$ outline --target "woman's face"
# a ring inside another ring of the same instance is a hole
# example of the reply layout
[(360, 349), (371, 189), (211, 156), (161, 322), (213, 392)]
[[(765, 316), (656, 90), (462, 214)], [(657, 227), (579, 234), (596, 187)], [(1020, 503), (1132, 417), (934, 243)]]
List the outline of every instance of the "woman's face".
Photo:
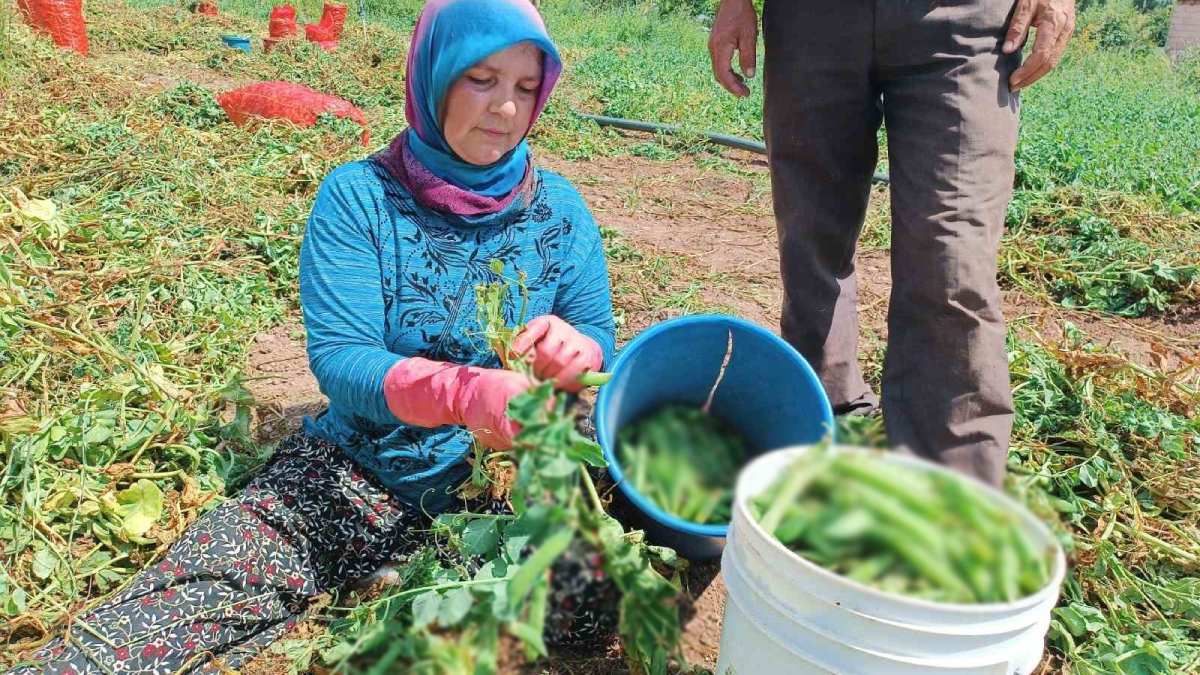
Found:
[(452, 150), (464, 161), (477, 165), (492, 165), (518, 144), (528, 131), (538, 95), (542, 77), (542, 51), (530, 43), (520, 43), (490, 56), (471, 67), (451, 86), (445, 98), (442, 115), (443, 134)]

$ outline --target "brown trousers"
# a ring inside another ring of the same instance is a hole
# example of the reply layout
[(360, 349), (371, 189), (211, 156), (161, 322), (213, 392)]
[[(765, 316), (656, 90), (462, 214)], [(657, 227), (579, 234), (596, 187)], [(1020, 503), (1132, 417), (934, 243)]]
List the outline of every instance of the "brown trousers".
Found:
[(858, 328), (854, 252), (868, 203), (870, 179), (877, 162), (877, 131), (886, 120), (892, 214), (892, 286), (882, 392), (887, 431), (893, 444), (998, 485), (1003, 477), (1013, 413), (996, 268), (998, 244), (1013, 183), (1019, 102), (1006, 83), (1020, 58), (999, 52), (1014, 0), (766, 0), (763, 18), (765, 45), (765, 132), (769, 153), (784, 291), (781, 333), (815, 366), (838, 413), (873, 408), (877, 402), (863, 378), (857, 359)]

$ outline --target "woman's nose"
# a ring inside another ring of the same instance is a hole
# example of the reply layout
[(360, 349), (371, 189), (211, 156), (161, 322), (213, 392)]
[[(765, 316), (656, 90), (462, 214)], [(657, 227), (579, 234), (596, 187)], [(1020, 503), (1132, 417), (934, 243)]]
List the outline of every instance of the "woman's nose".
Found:
[(514, 101), (510, 99), (507, 99), (499, 105), (493, 107), (494, 113), (507, 118), (511, 118), (515, 116), (516, 112), (516, 105)]

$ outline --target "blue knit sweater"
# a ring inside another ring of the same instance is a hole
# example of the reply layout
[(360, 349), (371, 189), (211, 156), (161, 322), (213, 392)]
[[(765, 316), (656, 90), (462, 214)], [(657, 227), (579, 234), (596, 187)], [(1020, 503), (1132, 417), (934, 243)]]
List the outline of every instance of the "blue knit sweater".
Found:
[(518, 199), (501, 213), (479, 217), (452, 216), (422, 208), (383, 166), (369, 159), (337, 167), (321, 185), (307, 226), (300, 258), (300, 289), (310, 367), (329, 402), (327, 411), (305, 422), (306, 432), (336, 444), (404, 501), (436, 513), (452, 504), (454, 488), (470, 474), (466, 459), (473, 439), (463, 427), (418, 428), (401, 423), (388, 409), (381, 389), (386, 372), (406, 355), (487, 367), (499, 367), (496, 355), (478, 338), (474, 286), (495, 278), (488, 266), (492, 259), (503, 260), (507, 276), (520, 269), (528, 276), (529, 300), (527, 318), (554, 313), (600, 344), (607, 362), (611, 360), (615, 340), (610, 290), (600, 233), (578, 192), (562, 177), (539, 168), (531, 200)]

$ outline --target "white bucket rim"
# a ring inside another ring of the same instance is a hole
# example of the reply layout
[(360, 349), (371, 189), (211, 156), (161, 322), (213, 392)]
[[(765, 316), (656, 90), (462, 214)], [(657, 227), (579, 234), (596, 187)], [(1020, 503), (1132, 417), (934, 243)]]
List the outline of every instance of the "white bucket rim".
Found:
[[(933, 601), (881, 590), (833, 572), (811, 561), (785, 546), (773, 536), (765, 531), (749, 513), (747, 502), (752, 495), (747, 494), (746, 482), (761, 466), (790, 461), (816, 445), (800, 445), (783, 448), (765, 453), (755, 458), (742, 468), (735, 489), (735, 509), (743, 511), (745, 518), (758, 536), (770, 546), (792, 558), (821, 578), (836, 583), (845, 584), (868, 596), (924, 610), (947, 611), (958, 613), (988, 615), (998, 611), (1029, 609), (1048, 602), (1052, 594), (1056, 605), (1060, 586), (1066, 574), (1066, 560), (1062, 545), (1047, 526), (1022, 504), (996, 488), (982, 483), (976, 484), (991, 498), (1018, 515), (1024, 524), (1051, 543), (1055, 551), (1052, 571), (1048, 582), (1037, 591), (1011, 602), (989, 603), (957, 603)], [(896, 452), (854, 446), (834, 445), (839, 452), (867, 453), (926, 471), (938, 472), (955, 477), (962, 476), (950, 469), (921, 458)]]
[[(757, 629), (788, 651), (832, 673), (838, 671), (818, 655), (808, 651), (797, 651), (784, 636), (759, 619), (759, 615), (747, 606), (743, 597), (732, 589), (744, 587), (757, 596), (754, 601), (768, 605), (774, 612), (786, 616), (803, 630), (820, 637), (825, 641), (839, 645), (843, 649), (870, 657), (934, 671), (956, 672), (965, 669), (975, 669), (1001, 666), (1008, 661), (999, 655), (985, 655), (987, 650), (979, 649), (949, 656), (923, 656), (893, 652), (875, 649), (847, 641), (835, 633), (796, 616), (792, 610), (769, 595), (761, 593), (750, 580), (736, 554), (732, 552), (737, 549), (730, 545), (722, 559), (722, 572), (730, 589), (726, 596)], [(933, 631), (863, 615), (869, 619), (929, 634), (930, 638), (936, 638), (939, 633), (944, 635), (947, 631)], [(1044, 624), (1048, 627), (1050, 619), (1047, 614)], [(1045, 629), (1033, 631), (1044, 636)], [(983, 657), (978, 652), (985, 652)]]
[[(933, 625), (902, 620), (865, 611), (848, 603), (833, 601), (808, 591), (801, 591), (813, 598), (867, 623), (905, 630), (927, 636), (931, 639), (947, 635), (966, 637), (993, 636), (997, 633), (1013, 633), (1025, 630), (1025, 626), (1001, 619), (996, 621), (979, 623), (973, 622)], [(742, 555), (734, 544), (737, 539), (736, 530), (731, 530), (728, 544), (722, 557), (722, 574), (728, 568), (741, 577), (746, 578), (743, 582), (752, 587), (757, 586), (749, 578), (742, 560)], [(1047, 602), (1044, 607), (1032, 606), (1028, 611), (1048, 614), (1057, 603), (1057, 593), (1051, 602)], [(792, 610), (769, 595), (764, 595), (780, 614), (791, 614)], [(797, 623), (809, 626), (809, 622), (796, 618)], [(754, 556), (759, 554), (747, 547), (748, 555)], [(822, 632), (817, 628), (812, 628), (816, 632)], [(1009, 625), (1022, 626), (1015, 628)]]

